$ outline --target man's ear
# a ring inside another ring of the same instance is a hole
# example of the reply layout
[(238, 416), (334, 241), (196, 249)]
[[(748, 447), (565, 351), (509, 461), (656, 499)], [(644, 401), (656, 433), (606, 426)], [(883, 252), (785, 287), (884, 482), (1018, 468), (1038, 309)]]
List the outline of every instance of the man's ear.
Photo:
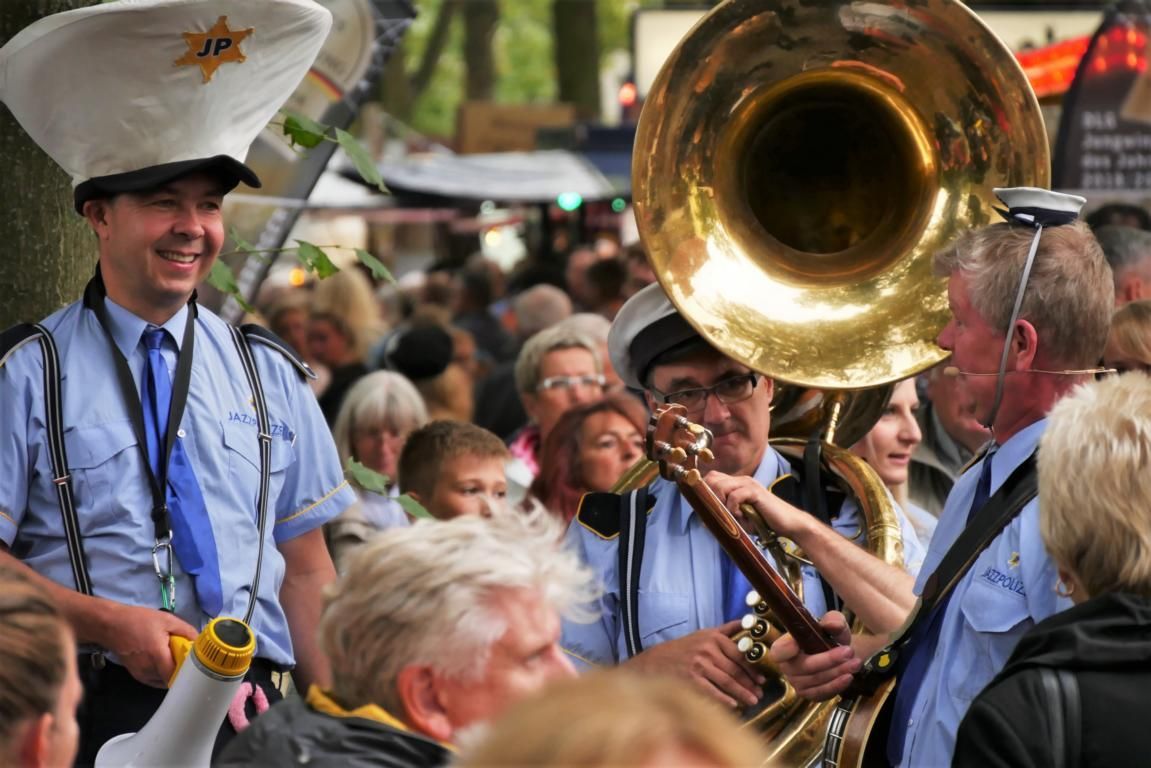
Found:
[(108, 218), (111, 201), (105, 198), (95, 198), (85, 202), (82, 209), (82, 213), (89, 224), (99, 237), (103, 238), (107, 230)]
[(1028, 320), (1020, 319), (1016, 323), (1011, 340), (1011, 354), (1014, 359), (1014, 370), (1029, 370), (1034, 366), (1038, 351), (1038, 334), (1034, 326)]
[(44, 713), (38, 717), (28, 721), (24, 724), (22, 734), (18, 729), (16, 742), (19, 746), (20, 765), (38, 767), (47, 765), (49, 757), (50, 737), (54, 719), (52, 713)]
[(654, 413), (660, 405), (655, 399), (650, 390), (644, 389), (643, 393), (646, 406), (649, 412)]
[(397, 678), (396, 687), (401, 709), (397, 716), (414, 730), (439, 742), (450, 742), (454, 733), (454, 729), (442, 702), (442, 696), (439, 687), (439, 679), (433, 669), (427, 666), (409, 665), (401, 670)]

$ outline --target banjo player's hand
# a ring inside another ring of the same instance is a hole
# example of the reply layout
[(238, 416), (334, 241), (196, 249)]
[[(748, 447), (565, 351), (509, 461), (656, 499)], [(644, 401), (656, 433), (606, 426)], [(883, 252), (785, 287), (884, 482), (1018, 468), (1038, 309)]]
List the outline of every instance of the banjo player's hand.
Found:
[(859, 671), (863, 663), (851, 646), (852, 638), (850, 628), (843, 614), (832, 610), (821, 619), (820, 624), (840, 646), (830, 651), (813, 655), (804, 654), (790, 634), (783, 635), (772, 644), (770, 651), (771, 658), (801, 697), (817, 701), (828, 699), (840, 693), (849, 686), (855, 673)]
[(739, 651), (731, 636), (741, 630), (740, 621), (732, 621), (718, 627), (699, 630), (688, 635), (649, 647), (626, 662), (626, 666), (645, 673), (676, 677), (688, 680), (700, 691), (730, 708), (755, 705), (762, 696), (763, 675)]
[(707, 473), (704, 479), (727, 508), (743, 525), (744, 515), (740, 508), (744, 503), (754, 508), (767, 526), (779, 535), (792, 538), (809, 516), (805, 513), (772, 493), (752, 477), (728, 475), (717, 471), (712, 471)]

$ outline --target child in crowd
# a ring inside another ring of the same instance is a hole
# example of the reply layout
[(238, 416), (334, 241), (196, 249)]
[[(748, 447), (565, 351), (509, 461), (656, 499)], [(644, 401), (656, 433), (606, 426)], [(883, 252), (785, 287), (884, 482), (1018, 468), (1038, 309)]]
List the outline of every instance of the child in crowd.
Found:
[(502, 504), (507, 494), (505, 463), (509, 457), (507, 448), (496, 435), (471, 423), (441, 420), (432, 422), (410, 434), (400, 455), (398, 469), (400, 490), (421, 504), (435, 518), (445, 520), (465, 515), (490, 515), (493, 506)]

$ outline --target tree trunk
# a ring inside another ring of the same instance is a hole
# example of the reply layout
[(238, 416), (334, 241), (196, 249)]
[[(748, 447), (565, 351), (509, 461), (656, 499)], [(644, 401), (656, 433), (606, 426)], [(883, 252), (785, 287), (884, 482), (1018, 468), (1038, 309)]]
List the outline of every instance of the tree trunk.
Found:
[(495, 81), (495, 65), (492, 47), (493, 37), (499, 18), (499, 9), (498, 0), (466, 0), (464, 4), (465, 33), (464, 58), (467, 71), (465, 93), (465, 99), (475, 101), (491, 101), (493, 96)]
[(573, 104), (580, 119), (595, 120), (601, 112), (600, 95), (599, 50), (596, 3), (585, 0), (553, 0), (552, 11), (555, 59), (558, 82), (558, 97), (560, 101)]
[[(0, 168), (4, 168), (4, 180), (0, 187), (0, 208), (5, 214), (0, 220), (0, 240), (4, 250), (0, 265), (0, 329), (21, 321), (36, 321), (60, 307), (78, 298), (95, 265), (95, 245), (89, 228), (74, 211), (71, 183), (66, 174), (30, 140), (8, 110), (0, 108)], [(0, 3), (0, 42), (5, 42), (23, 28), (42, 16), (61, 11), (95, 4), (96, 0), (23, 0), (17, 3), (4, 0)]]

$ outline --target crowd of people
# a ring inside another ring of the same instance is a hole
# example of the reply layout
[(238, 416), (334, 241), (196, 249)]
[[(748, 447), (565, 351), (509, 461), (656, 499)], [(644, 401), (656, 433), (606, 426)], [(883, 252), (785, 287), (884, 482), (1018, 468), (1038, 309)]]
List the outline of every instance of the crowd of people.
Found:
[[(937, 338), (949, 361), (894, 385), (877, 422), (848, 447), (882, 489), (868, 502), (824, 469), (793, 458), (771, 442), (777, 381), (718, 350), (666, 296), (637, 241), (574, 246), (549, 270), (532, 261), (510, 275), (480, 256), (394, 284), (376, 284), (354, 267), (308, 287), (265, 291), (250, 325), (234, 329), (195, 298), (224, 245), (223, 199), (237, 184), (259, 185), (243, 155), (307, 70), (332, 22), (322, 5), (298, 0), (208, 0), (98, 5), (36, 23), (0, 51), (8, 73), (52, 57), (133, 56), (128, 81), (98, 90), (99, 111), (61, 99), (59, 109), (92, 130), (78, 134), (38, 107), (69, 75), (0, 93), (30, 136), (76, 180), (73, 204), (96, 236), (97, 268), (82, 297), (36, 324), (16, 326), (0, 338), (0, 764), (30, 766), (92, 765), (110, 737), (140, 730), (156, 712), (177, 669), (171, 639), (193, 639), (214, 616), (245, 617), (256, 638), (256, 656), (213, 748), (219, 765), (762, 765), (773, 745), (739, 722), (777, 692), (780, 674), (801, 697), (821, 701), (896, 677), (891, 728), (873, 736), (892, 766), (1136, 763), (1148, 740), (1141, 726), (1151, 648), (1151, 224), (1107, 206), (1080, 221), (1083, 198), (1036, 189), (999, 190), (1007, 221), (963, 233), (934, 257), (937, 275), (946, 280), (951, 318)], [(788, 626), (770, 637), (768, 664), (755, 662), (735, 640), (759, 599), (682, 484), (638, 471), (638, 459), (675, 453), (649, 439), (649, 417), (670, 406), (712, 437), (701, 480), (734, 519), (775, 539), (759, 542), (766, 567), (795, 574), (798, 604), (819, 621), (832, 649), (819, 652)], [(135, 127), (162, 140), (101, 143), (102, 117), (139, 92), (163, 93)], [(207, 23), (230, 43), (183, 56), (187, 30)], [(872, 525), (865, 502), (891, 509), (890, 525)], [(172, 31), (172, 47), (139, 44), (157, 29)], [(896, 537), (887, 560), (868, 549), (881, 536)], [(238, 115), (228, 131), (212, 130), (212, 114)], [(276, 34), (244, 35), (244, 14)], [(242, 44), (242, 57), (203, 61)]]

